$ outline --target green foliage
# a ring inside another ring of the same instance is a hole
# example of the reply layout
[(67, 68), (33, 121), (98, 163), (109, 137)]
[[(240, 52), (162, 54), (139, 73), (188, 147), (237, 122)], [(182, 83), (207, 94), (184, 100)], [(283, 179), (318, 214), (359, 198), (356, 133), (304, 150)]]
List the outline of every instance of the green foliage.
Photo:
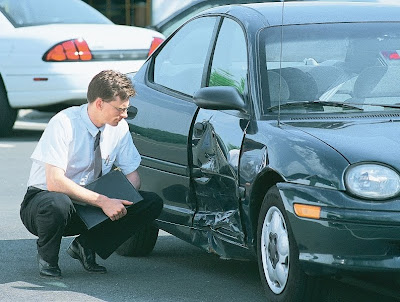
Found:
[(245, 78), (241, 77), (240, 81), (235, 80), (233, 75), (227, 71), (220, 69), (217, 69), (213, 70), (210, 76), (209, 86), (231, 86), (236, 88), (239, 92), (243, 94), (245, 89)]

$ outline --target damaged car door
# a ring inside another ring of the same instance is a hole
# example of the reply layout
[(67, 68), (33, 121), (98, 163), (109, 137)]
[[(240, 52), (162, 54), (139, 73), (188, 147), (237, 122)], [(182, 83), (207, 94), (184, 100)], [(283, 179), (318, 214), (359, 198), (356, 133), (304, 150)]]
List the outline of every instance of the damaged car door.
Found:
[[(245, 105), (243, 98), (247, 93), (247, 77), (248, 69), (246, 40), (241, 26), (233, 20), (223, 17), (213, 55), (208, 73), (206, 86), (215, 88), (229, 86), (236, 90), (237, 103), (243, 102), (243, 108), (237, 105), (237, 110), (214, 110), (220, 108), (234, 109), (232, 105), (235, 93), (226, 94), (223, 89), (210, 90), (202, 105), (196, 98), (202, 98), (203, 94), (200, 90), (195, 96), (195, 102), (199, 105), (200, 109), (194, 123), (192, 137), (192, 152), (193, 162), (192, 175), (195, 193), (197, 200), (197, 210), (195, 214), (193, 225), (199, 232), (199, 236), (195, 236), (197, 245), (205, 247), (209, 251), (215, 252), (221, 256), (229, 258), (229, 250), (226, 243), (231, 243), (232, 247), (245, 244), (245, 236), (242, 226), (240, 212), (240, 197), (244, 193), (239, 186), (239, 159), (242, 142), (247, 121), (244, 117)], [(236, 47), (226, 47), (231, 44)]]
[[(137, 94), (133, 103), (138, 109), (137, 117), (128, 120), (133, 139), (142, 159), (139, 171), (142, 181), (142, 189), (156, 193), (164, 200), (164, 207), (158, 221), (165, 223), (164, 229), (175, 231), (180, 226), (191, 227), (197, 201), (191, 196), (189, 167), (191, 159), (188, 154), (188, 145), (191, 126), (198, 109), (192, 98), (193, 94), (201, 87), (204, 67), (216, 22), (217, 17), (208, 17), (195, 20), (183, 28), (172, 37), (167, 45), (157, 52), (152, 60), (147, 61), (142, 69), (134, 76), (133, 80)], [(183, 231), (186, 237), (188, 232)]]

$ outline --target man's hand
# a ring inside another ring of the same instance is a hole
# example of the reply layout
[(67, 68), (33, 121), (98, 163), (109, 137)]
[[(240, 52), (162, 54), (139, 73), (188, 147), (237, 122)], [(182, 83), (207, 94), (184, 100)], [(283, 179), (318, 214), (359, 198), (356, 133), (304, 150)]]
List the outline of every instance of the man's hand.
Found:
[[(131, 205), (132, 202), (125, 200), (108, 198), (108, 197), (87, 189), (75, 183), (66, 177), (64, 171), (60, 168), (47, 164), (46, 165), (46, 178), (48, 190), (58, 192), (64, 193), (76, 200), (84, 202), (94, 206), (100, 207), (107, 216), (113, 221), (117, 220), (126, 215), (127, 211), (124, 205)], [(131, 176), (138, 182), (138, 177), (134, 171)]]
[(107, 198), (108, 199), (106, 202), (102, 203), (102, 207), (101, 207), (104, 213), (113, 221), (115, 221), (125, 216), (127, 213), (125, 206), (132, 205), (133, 203), (129, 201), (125, 200), (117, 199)]

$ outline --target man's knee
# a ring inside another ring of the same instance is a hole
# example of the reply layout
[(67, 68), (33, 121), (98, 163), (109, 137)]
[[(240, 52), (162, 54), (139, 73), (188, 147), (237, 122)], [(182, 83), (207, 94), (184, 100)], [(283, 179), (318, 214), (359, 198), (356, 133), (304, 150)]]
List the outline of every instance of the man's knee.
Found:
[(163, 200), (156, 194), (152, 192), (140, 191), (138, 192), (143, 196), (143, 201), (140, 202), (132, 207), (128, 208), (128, 213), (132, 211), (132, 215), (136, 215), (141, 212), (142, 218), (146, 217), (146, 220), (153, 220), (157, 218), (160, 214), (162, 210), (163, 206)]
[(141, 192), (143, 199), (144, 197), (144, 201), (150, 208), (151, 206), (151, 212), (154, 213), (155, 216), (158, 217), (162, 210), (163, 206), (163, 201), (161, 197), (155, 193), (151, 192)]
[(67, 220), (71, 215), (72, 210), (73, 212), (73, 205), (71, 199), (65, 194), (57, 192), (47, 192), (41, 201), (41, 205), (38, 214), (43, 215), (48, 215), (49, 219), (51, 216), (55, 221), (59, 221), (59, 222)]

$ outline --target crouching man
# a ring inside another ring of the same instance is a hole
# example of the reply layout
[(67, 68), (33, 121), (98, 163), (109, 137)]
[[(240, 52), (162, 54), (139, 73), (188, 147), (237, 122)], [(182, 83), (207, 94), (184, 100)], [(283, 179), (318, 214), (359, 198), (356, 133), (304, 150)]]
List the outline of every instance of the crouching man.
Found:
[[(135, 188), (140, 189), (140, 179), (137, 171), (141, 158), (132, 140), (126, 118), (130, 100), (136, 93), (131, 82), (124, 74), (111, 70), (99, 72), (90, 82), (87, 93), (88, 104), (71, 107), (59, 112), (50, 120), (31, 157), (33, 161), (26, 194), (20, 208), (20, 217), (26, 228), (37, 237), (37, 256), (40, 276), (58, 278), (62, 277), (58, 263), (61, 240), (63, 236), (79, 235), (72, 242), (67, 250), (68, 254), (81, 262), (85, 270), (94, 273), (106, 273), (106, 268), (97, 264), (95, 256), (97, 254), (104, 259), (108, 258), (119, 246), (141, 228), (153, 222), (159, 215), (162, 209), (162, 200), (155, 193), (139, 191), (144, 200), (127, 208), (124, 206), (131, 205), (130, 201), (110, 198), (87, 189), (83, 186), (109, 172), (113, 165), (118, 166)], [(72, 199), (101, 208), (110, 219), (89, 231), (77, 214)]]

